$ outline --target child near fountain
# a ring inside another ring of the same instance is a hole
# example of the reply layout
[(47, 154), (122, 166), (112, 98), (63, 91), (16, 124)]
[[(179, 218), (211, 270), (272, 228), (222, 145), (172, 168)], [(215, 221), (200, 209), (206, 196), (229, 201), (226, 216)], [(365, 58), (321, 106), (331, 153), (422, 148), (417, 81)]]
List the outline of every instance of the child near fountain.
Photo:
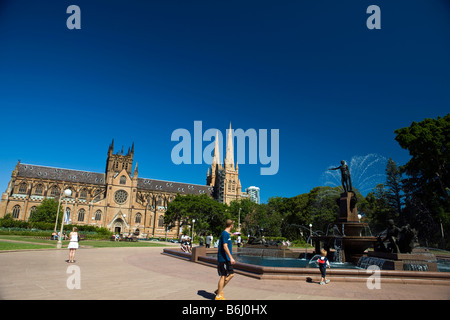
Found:
[(327, 279), (326, 278), (326, 270), (327, 266), (329, 269), (330, 265), (329, 262), (326, 256), (327, 256), (327, 251), (323, 249), (321, 249), (321, 257), (317, 260), (318, 266), (319, 264), (319, 269), (321, 273), (321, 278), (320, 285), (327, 284), (331, 281)]

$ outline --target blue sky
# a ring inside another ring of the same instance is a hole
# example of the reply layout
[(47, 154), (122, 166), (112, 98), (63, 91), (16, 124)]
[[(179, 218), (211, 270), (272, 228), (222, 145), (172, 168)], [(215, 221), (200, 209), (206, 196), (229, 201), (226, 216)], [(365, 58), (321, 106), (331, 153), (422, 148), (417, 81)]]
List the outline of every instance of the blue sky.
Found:
[[(260, 187), (262, 202), (273, 196), (296, 196), (324, 183), (323, 173), (341, 160), (372, 154), (385, 158), (391, 157), (400, 165), (408, 162), (409, 154), (394, 141), (394, 130), (424, 119), (446, 115), (450, 109), (450, 3), (444, 0), (418, 1), (255, 1), (251, 0), (237, 1), (101, 1), (4, 1), (0, 2), (0, 106), (1, 110), (0, 189), (5, 190), (17, 160), (26, 163), (100, 172), (105, 170), (107, 148), (114, 137), (117, 152), (134, 144), (140, 177), (205, 184), (208, 164), (175, 165), (171, 160), (171, 150), (177, 143), (170, 140), (173, 130), (184, 128), (193, 133), (194, 121), (202, 121), (203, 129), (218, 128), (224, 133), (231, 121), (233, 128), (280, 129), (279, 171), (276, 175), (260, 176), (261, 164), (240, 164), (240, 177), (243, 188), (253, 185)], [(70, 30), (66, 28), (67, 7), (73, 3), (81, 8), (81, 30)], [(367, 6), (377, 4), (381, 10), (381, 30), (370, 30), (366, 28)]]

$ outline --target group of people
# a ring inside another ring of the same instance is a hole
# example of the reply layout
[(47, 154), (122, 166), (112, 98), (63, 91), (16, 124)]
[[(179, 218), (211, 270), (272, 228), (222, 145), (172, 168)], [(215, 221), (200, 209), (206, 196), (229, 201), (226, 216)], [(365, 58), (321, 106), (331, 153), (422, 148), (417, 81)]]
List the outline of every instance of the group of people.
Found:
[[(60, 232), (57, 233), (54, 231), (51, 236), (51, 239), (54, 240), (58, 240), (60, 236)], [(63, 231), (62, 240), (67, 240), (68, 237), (66, 233), (64, 232)]]
[(191, 239), (190, 237), (186, 235), (182, 235), (180, 241), (181, 245), (181, 249), (185, 252), (191, 253), (192, 251), (192, 244)]

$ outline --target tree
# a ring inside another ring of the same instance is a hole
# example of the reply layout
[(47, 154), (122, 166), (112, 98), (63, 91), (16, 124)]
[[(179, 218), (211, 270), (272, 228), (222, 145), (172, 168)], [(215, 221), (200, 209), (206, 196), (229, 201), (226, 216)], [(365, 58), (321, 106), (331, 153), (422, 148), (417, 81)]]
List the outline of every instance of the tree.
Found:
[(310, 214), (310, 219), (306, 222), (313, 224), (313, 230), (320, 230), (325, 232), (330, 224), (334, 224), (336, 222), (339, 215), (339, 206), (336, 200), (339, 199), (340, 191), (339, 193), (339, 188), (333, 188), (326, 186), (328, 187), (316, 187), (312, 189), (309, 193), (309, 202), (308, 202)]
[(402, 189), (402, 175), (400, 171), (395, 162), (390, 157), (386, 167), (386, 181), (385, 186), (386, 190), (385, 197), (386, 195), (387, 204), (391, 209), (395, 218), (396, 222), (403, 226), (406, 222), (406, 218), (402, 216), (402, 210), (404, 203), (404, 195)]
[(367, 204), (364, 208), (364, 212), (367, 218), (370, 227), (373, 232), (377, 234), (383, 231), (387, 228), (387, 221), (394, 218), (392, 208), (390, 207), (387, 194), (388, 194), (387, 190), (383, 184), (378, 184), (372, 191), (367, 194), (366, 199)]
[(170, 229), (174, 227), (177, 222), (181, 225), (193, 225), (193, 219), (195, 219), (195, 225), (194, 229), (196, 234), (206, 234), (211, 232), (216, 235), (220, 234), (224, 227), (226, 219), (231, 215), (227, 212), (228, 206), (218, 202), (204, 194), (200, 195), (182, 195), (177, 194), (175, 198), (169, 205), (164, 217), (164, 222)]
[[(57, 200), (53, 198), (45, 198), (40, 205), (36, 206), (36, 210), (34, 210), (29, 219), (30, 222), (40, 222), (55, 223), (57, 212), (58, 214), (58, 204), (59, 204)], [(58, 225), (60, 224), (63, 216), (63, 209), (61, 205), (59, 212)]]
[(402, 181), (405, 194), (405, 201), (406, 205), (404, 209), (418, 230), (420, 235), (427, 240), (436, 243), (440, 242), (440, 223), (447, 231), (450, 226), (450, 197), (446, 189), (450, 184), (450, 113), (445, 116), (434, 119), (426, 119), (420, 122), (413, 122), (411, 126), (395, 130), (396, 136), (395, 140), (399, 143), (401, 147), (409, 151), (411, 158), (401, 169), (408, 177)]

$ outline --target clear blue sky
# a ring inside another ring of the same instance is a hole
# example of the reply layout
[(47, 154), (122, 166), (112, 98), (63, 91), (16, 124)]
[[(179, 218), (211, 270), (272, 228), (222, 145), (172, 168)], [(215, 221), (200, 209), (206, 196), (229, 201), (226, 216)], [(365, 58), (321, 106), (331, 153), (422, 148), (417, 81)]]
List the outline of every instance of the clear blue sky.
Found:
[[(0, 0), (0, 7), (0, 190), (5, 190), (17, 160), (27, 163), (100, 172), (104, 171), (109, 143), (114, 137), (117, 151), (135, 144), (135, 156), (141, 177), (205, 184), (207, 164), (176, 165), (171, 162), (171, 150), (177, 144), (169, 139), (176, 128), (186, 128), (193, 134), (193, 121), (202, 121), (204, 130), (217, 127), (224, 133), (231, 121), (233, 128), (280, 129), (279, 172), (271, 176), (260, 176), (261, 165), (240, 164), (240, 176), (243, 188), (253, 185), (260, 187), (263, 202), (272, 196), (295, 196), (323, 183), (323, 173), (341, 160), (371, 154), (392, 158), (400, 165), (408, 162), (409, 154), (394, 141), (394, 130), (424, 119), (446, 115), (450, 109), (450, 2), (442, 0), (404, 1), (357, 0), (347, 1), (274, 1), (233, 0), (85, 1), (42, 1)], [(73, 3), (81, 8), (81, 30), (67, 30), (67, 7)], [(366, 8), (374, 3), (381, 8), (381, 30), (368, 30)]]

